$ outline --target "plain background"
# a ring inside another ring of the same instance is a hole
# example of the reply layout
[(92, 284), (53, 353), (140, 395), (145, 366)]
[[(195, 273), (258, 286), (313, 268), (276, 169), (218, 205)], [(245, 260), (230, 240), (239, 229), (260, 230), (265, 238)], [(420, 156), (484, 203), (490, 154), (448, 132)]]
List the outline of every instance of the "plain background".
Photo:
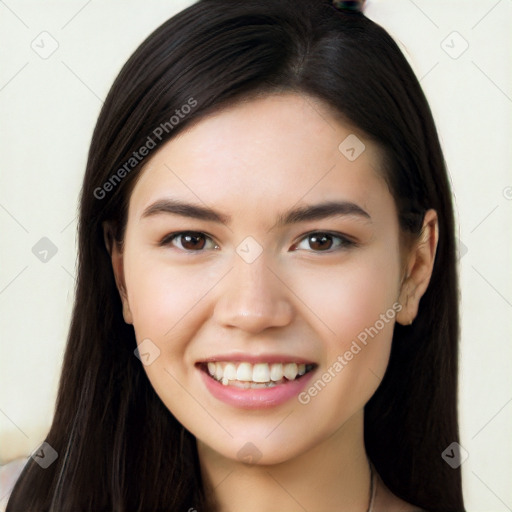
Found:
[[(1, 318), (0, 463), (29, 455), (43, 440), (50, 426), (74, 293), (76, 250), (76, 209), (90, 139), (102, 102), (121, 66), (146, 36), (172, 15), (194, 2), (173, 0), (145, 2), (121, 0), (48, 2), (0, 0), (0, 224), (1, 232), (0, 303)], [(509, 368), (512, 354), (512, 279), (510, 268), (512, 245), (509, 234), (512, 204), (511, 141), (512, 130), (511, 43), (512, 0), (367, 0), (366, 15), (389, 30), (412, 65), (429, 100), (438, 127), (453, 186), (459, 226), (462, 328), (459, 410), (462, 447), (470, 454), (462, 466), (467, 511), (512, 511), (511, 465), (512, 453), (512, 376)], [(46, 236), (58, 251), (43, 263), (31, 249)]]

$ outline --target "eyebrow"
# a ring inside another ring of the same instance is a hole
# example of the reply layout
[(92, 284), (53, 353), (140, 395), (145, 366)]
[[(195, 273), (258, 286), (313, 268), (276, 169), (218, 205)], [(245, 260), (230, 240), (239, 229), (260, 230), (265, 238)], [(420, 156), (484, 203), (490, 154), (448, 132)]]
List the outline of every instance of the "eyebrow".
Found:
[[(280, 227), (292, 224), (338, 216), (354, 216), (371, 221), (371, 216), (362, 208), (353, 202), (345, 201), (327, 201), (318, 204), (301, 206), (279, 214), (274, 227)], [(163, 214), (172, 214), (205, 221), (225, 224), (230, 225), (232, 217), (205, 206), (188, 203), (172, 198), (165, 198), (158, 200), (146, 208), (141, 215), (141, 219)]]

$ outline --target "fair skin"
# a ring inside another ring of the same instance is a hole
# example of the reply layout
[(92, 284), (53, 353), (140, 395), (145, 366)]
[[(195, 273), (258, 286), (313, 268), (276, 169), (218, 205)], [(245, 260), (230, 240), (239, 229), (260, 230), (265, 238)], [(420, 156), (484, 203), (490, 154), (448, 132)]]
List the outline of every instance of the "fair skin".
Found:
[[(366, 512), (370, 477), (363, 437), (364, 406), (376, 390), (388, 364), (394, 322), (411, 323), (430, 280), (437, 242), (437, 219), (434, 210), (426, 213), (421, 239), (406, 251), (400, 245), (396, 206), (379, 169), (381, 157), (378, 147), (357, 130), (334, 119), (329, 110), (317, 100), (290, 93), (251, 99), (202, 120), (171, 140), (148, 159), (130, 198), (124, 247), (112, 246), (111, 257), (126, 322), (133, 324), (138, 344), (148, 338), (161, 352), (144, 370), (157, 394), (172, 413), (196, 438), (203, 477), (213, 486), (222, 512), (274, 510), (319, 512), (328, 510)], [(241, 407), (224, 401), (210, 393), (205, 361), (214, 359), (221, 353), (243, 358), (278, 355), (314, 363), (305, 392), (330, 369), (331, 380), (304, 404), (295, 395), (281, 403), (263, 407)], [(161, 211), (143, 216), (147, 207), (166, 197), (213, 209), (232, 218), (223, 222), (196, 219)], [(329, 200), (353, 204), (337, 215), (277, 225), (278, 215), (296, 207), (315, 205)], [(393, 495), (379, 478), (374, 511), (413, 511), (413, 507)], [(337, 372), (332, 367), (365, 329), (378, 324), (378, 332)], [(337, 147), (352, 133), (365, 144), (365, 150), (351, 162)], [(257, 242), (248, 252), (263, 251), (250, 263), (236, 249), (249, 236)], [(192, 230), (198, 238), (177, 237), (160, 246), (167, 234)], [(381, 315), (391, 311), (391, 321), (377, 323)], [(328, 232), (327, 239), (313, 239)]]

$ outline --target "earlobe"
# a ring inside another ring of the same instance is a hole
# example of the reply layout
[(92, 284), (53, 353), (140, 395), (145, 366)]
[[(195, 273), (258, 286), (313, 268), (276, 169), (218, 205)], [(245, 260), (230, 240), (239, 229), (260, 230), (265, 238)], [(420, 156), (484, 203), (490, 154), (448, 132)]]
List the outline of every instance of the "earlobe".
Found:
[(396, 320), (400, 325), (411, 325), (413, 322), (417, 314), (417, 306), (420, 302), (415, 300), (414, 292), (415, 290), (411, 289), (411, 285), (409, 283), (406, 287), (405, 282), (399, 297), (399, 302), (403, 308), (397, 313)]
[(124, 321), (128, 324), (133, 324), (133, 317), (129, 305), (124, 276), (124, 267), (123, 254), (113, 235), (112, 226), (107, 222), (103, 222), (103, 230), (105, 245), (110, 256), (116, 285), (122, 302)]
[(420, 237), (414, 245), (410, 252), (407, 263), (407, 275), (402, 284), (398, 300), (403, 307), (397, 314), (396, 321), (402, 325), (411, 325), (416, 317), (418, 312), (420, 300), (428, 288), (433, 269), (438, 240), (438, 222), (437, 213), (431, 209), (426, 212)]

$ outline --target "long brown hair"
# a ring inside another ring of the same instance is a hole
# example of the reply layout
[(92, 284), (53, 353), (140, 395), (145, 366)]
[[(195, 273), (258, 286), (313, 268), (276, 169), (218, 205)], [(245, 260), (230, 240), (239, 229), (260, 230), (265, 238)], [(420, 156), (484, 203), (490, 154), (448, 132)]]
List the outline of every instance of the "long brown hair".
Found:
[(418, 235), (426, 209), (436, 209), (439, 219), (439, 240), (432, 278), (412, 326), (395, 326), (389, 365), (380, 386), (365, 408), (365, 441), (368, 454), (386, 485), (398, 496), (429, 511), (464, 511), (460, 468), (452, 469), (440, 455), (451, 442), (458, 441), (457, 396), (459, 320), (453, 209), (449, 181), (431, 111), (413, 71), (389, 34), (360, 11), (337, 9), (327, 0), (201, 0), (165, 22), (140, 45), (121, 70), (105, 101), (93, 135), (80, 200), (78, 274), (74, 307), (53, 421), (46, 440), (58, 453), (58, 459), (45, 470), (30, 459), (17, 482), (6, 510), (99, 511), (215, 510), (215, 506), (201, 479), (195, 439), (164, 406), (150, 384), (140, 361), (134, 355), (136, 343), (133, 327), (123, 322), (121, 305), (101, 225), (108, 220), (118, 227), (115, 237), (122, 241), (129, 197), (145, 160), (131, 160), (139, 149), (151, 140), (157, 148), (193, 122), (250, 94), (292, 91), (318, 98), (384, 148), (387, 163), (382, 170), (396, 202), (402, 232)]

